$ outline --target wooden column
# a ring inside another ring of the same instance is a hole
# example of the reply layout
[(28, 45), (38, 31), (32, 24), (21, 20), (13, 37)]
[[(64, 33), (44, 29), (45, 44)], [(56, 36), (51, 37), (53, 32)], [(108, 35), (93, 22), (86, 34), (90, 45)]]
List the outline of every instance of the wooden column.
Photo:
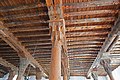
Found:
[(24, 74), (26, 69), (30, 63), (30, 61), (29, 61), (25, 58), (20, 58), (20, 64), (18, 74), (18, 76), (16, 80), (21, 80)]
[(91, 73), (91, 76), (94, 80), (98, 80), (97, 70), (98, 72), (97, 67), (93, 68), (93, 69)]
[(50, 76), (50, 80), (61, 80), (61, 49), (60, 42), (57, 43), (57, 44), (53, 46), (52, 51), (51, 59), (52, 57), (51, 62), (51, 69)]
[(61, 45), (59, 41), (55, 42), (57, 43), (52, 47), (51, 61), (51, 67), (50, 76), (50, 80), (61, 80)]
[(37, 67), (36, 69), (36, 80), (41, 80), (42, 78), (42, 73)]
[(112, 74), (112, 71), (110, 65), (110, 59), (102, 59), (100, 63), (104, 68), (104, 69), (107, 73), (110, 78), (110, 80), (115, 80)]
[(98, 76), (97, 73), (93, 72), (92, 71), (91, 76), (92, 76), (94, 80), (98, 80)]
[(9, 71), (9, 75), (8, 80), (13, 80), (14, 76), (16, 75), (16, 71), (10, 70)]
[(63, 80), (68, 80), (68, 75), (66, 74), (63, 75)]
[(60, 25), (54, 25), (53, 23), (52, 29), (51, 33), (52, 31), (52, 48), (51, 61), (51, 65), (50, 70), (51, 68), (50, 73), (50, 78), (48, 79), (53, 80), (61, 80), (61, 38)]
[[(51, 29), (52, 39), (52, 47), (51, 62), (51, 66), (50, 70), (51, 68), (49, 79), (52, 80), (61, 80), (61, 56), (62, 54), (66, 54), (67, 52), (67, 47), (65, 33), (65, 22), (63, 18), (63, 13), (62, 4), (62, 0), (46, 0), (46, 2), (48, 10), (50, 20), (49, 23), (50, 21), (49, 25), (52, 30)], [(64, 52), (64, 53), (61, 54), (61, 50), (65, 51)]]

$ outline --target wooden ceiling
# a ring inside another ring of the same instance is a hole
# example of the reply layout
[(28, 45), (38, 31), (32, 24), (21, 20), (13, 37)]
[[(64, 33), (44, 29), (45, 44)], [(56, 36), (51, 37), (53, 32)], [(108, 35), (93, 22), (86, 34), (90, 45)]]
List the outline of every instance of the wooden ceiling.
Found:
[[(96, 57), (106, 39), (118, 17), (118, 15), (120, 7), (120, 1), (118, 0), (62, 0), (62, 4), (63, 14), (65, 21), (66, 33), (66, 37), (68, 49), (68, 53), (70, 69), (70, 75), (73, 76), (86, 76), (88, 71)], [(39, 64), (41, 64), (44, 69), (49, 73), (50, 67), (51, 51), (52, 45), (51, 40), (51, 36), (49, 24), (49, 18), (47, 6), (45, 0), (1, 0), (0, 3), (0, 21), (2, 21), (4, 26), (4, 28), (0, 28), (6, 30), (15, 37), (18, 42), (37, 60)], [(5, 39), (1, 37), (0, 42), (0, 57), (4, 58), (5, 59), (9, 62), (18, 67), (19, 65), (19, 56), (16, 51), (10, 44), (6, 43)], [(119, 47), (120, 44), (116, 44), (116, 46), (114, 46), (112, 50), (116, 53), (115, 50), (119, 51), (120, 45)], [(104, 69), (100, 66), (98, 73), (98, 75), (105, 75), (107, 74), (100, 71)], [(114, 70), (118, 65), (120, 64), (113, 65), (111, 64)]]

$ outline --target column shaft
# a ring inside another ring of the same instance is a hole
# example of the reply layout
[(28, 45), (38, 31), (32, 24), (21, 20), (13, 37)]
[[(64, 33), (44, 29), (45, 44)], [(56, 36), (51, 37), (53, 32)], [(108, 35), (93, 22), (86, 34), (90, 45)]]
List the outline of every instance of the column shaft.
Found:
[(16, 74), (16, 72), (14, 71), (10, 71), (9, 74), (8, 80), (12, 80)]
[(52, 48), (51, 61), (51, 67), (50, 76), (50, 80), (61, 80), (61, 45), (60, 41), (59, 41), (55, 43), (55, 46), (54, 44)]

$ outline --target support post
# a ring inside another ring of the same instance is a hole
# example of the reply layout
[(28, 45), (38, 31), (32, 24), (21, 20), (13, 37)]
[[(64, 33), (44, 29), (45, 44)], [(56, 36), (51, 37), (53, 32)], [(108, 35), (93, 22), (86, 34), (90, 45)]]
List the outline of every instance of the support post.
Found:
[(50, 80), (61, 80), (61, 45), (60, 36), (60, 32), (58, 30), (60, 29), (56, 29), (60, 26), (53, 26), (52, 29), (52, 48), (51, 61), (51, 65), (50, 70), (51, 68), (50, 75)]
[(94, 80), (98, 80), (98, 76), (96, 72), (92, 72), (91, 75), (92, 76)]
[(19, 67), (18, 76), (16, 80), (21, 80), (24, 74), (26, 69), (30, 63), (30, 61), (28, 59), (24, 58), (20, 58), (20, 66)]
[(16, 75), (16, 71), (10, 70), (9, 69), (9, 73), (8, 80), (13, 80), (14, 76)]
[(63, 75), (63, 80), (68, 80), (68, 75), (66, 74)]
[(110, 65), (110, 61), (111, 63), (110, 59), (102, 59), (100, 63), (104, 68), (104, 69), (107, 73), (110, 78), (110, 80), (115, 80), (112, 74), (112, 71)]
[(36, 69), (36, 80), (41, 80), (42, 78), (42, 73), (37, 67)]
[[(65, 22), (63, 18), (63, 13), (62, 4), (62, 0), (46, 0), (46, 2), (48, 10), (50, 21), (49, 25), (52, 30), (51, 29), (52, 39), (52, 47), (51, 62), (51, 68), (50, 75), (49, 79), (52, 80), (61, 80), (61, 58), (62, 54), (66, 54), (67, 52), (67, 46), (65, 34)], [(64, 53), (61, 54), (61, 52), (63, 49)], [(66, 66), (66, 67), (67, 68), (69, 66)], [(63, 61), (64, 63), (66, 62), (64, 61)], [(67, 56), (66, 58), (68, 58)], [(70, 64), (66, 64), (68, 65)], [(67, 73), (66, 75), (68, 75)]]
[(58, 40), (57, 44), (52, 47), (52, 51), (51, 60), (51, 69), (50, 76), (50, 80), (61, 80), (61, 48), (60, 43)]

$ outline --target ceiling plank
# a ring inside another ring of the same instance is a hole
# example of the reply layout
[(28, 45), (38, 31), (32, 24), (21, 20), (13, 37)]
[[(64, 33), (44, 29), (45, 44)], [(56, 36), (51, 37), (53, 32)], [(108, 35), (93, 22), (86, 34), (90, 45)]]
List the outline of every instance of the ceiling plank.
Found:
[(64, 3), (63, 6), (73, 6), (77, 8), (80, 8), (91, 7), (104, 6), (114, 5), (117, 4), (115, 5), (119, 4), (118, 0), (103, 0), (105, 1), (101, 0), (97, 0), (99, 1), (94, 1), (90, 2), (92, 1), (87, 2), (75, 3)]
[(37, 4), (23, 5), (17, 6), (4, 8), (2, 7), (0, 8), (0, 12), (6, 12), (13, 11), (17, 11), (21, 10), (30, 9), (42, 7), (46, 7), (47, 6), (43, 3), (39, 3), (39, 7)]

